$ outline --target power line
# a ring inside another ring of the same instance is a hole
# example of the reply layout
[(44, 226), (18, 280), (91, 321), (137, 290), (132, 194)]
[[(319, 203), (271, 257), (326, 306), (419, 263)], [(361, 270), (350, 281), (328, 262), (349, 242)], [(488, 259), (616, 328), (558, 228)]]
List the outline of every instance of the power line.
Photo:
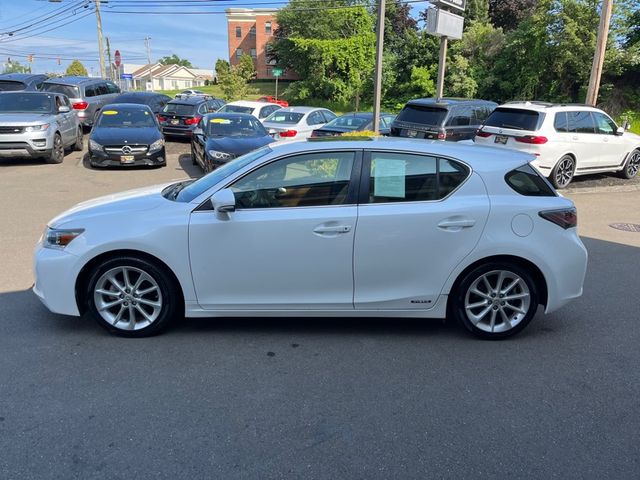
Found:
[[(94, 10), (90, 8), (90, 10), (80, 15), (72, 15), (72, 16), (57, 20), (53, 24), (59, 23), (51, 28), (46, 28), (45, 30), (41, 30), (41, 28), (48, 27), (48, 25), (37, 28), (28, 32), (23, 32), (23, 35), (15, 37), (10, 37), (6, 39), (0, 39), (0, 45), (6, 44), (40, 35), (66, 26), (90, 15), (93, 15)], [(59, 24), (61, 22), (65, 22), (66, 23)]]
[(89, 2), (84, 0), (69, 6), (64, 10), (57, 13), (53, 13), (39, 20), (35, 21), (38, 17), (36, 19), (32, 19), (28, 25), (18, 28), (12, 27), (8, 29), (2, 33), (13, 35), (17, 32), (30, 29), (35, 26), (53, 18), (64, 14), (68, 12), (73, 11), (72, 15), (75, 15), (75, 10), (84, 6), (88, 8)]

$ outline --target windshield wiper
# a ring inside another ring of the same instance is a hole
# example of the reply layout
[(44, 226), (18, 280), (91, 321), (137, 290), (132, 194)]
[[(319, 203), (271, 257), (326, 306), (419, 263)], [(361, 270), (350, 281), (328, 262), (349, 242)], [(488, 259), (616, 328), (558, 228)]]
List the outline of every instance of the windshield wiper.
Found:
[(507, 128), (519, 130), (525, 130), (524, 128), (514, 125), (507, 124), (503, 124), (502, 127), (503, 128)]
[(190, 184), (195, 180), (188, 180), (186, 181), (179, 182), (175, 184), (172, 191), (171, 192), (171, 199), (175, 201), (177, 197), (181, 190), (183, 189)]

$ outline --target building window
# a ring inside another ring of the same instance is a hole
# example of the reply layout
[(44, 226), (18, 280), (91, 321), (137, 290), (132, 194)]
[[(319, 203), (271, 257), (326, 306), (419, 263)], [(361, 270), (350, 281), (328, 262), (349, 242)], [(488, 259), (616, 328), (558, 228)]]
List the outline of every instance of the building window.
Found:
[(236, 49), (236, 58), (239, 59), (240, 59), (241, 55), (243, 54), (243, 50), (241, 48), (237, 48), (239, 49)]
[(240, 26), (236, 26), (235, 30), (236, 34), (236, 38), (241, 38), (242, 34), (242, 30)]
[(172, 80), (172, 86), (175, 90), (176, 89), (178, 88), (178, 81), (176, 80)]
[(272, 24), (270, 21), (266, 21), (268, 22), (265, 22), (265, 32), (267, 35), (271, 35), (272, 33)]
[(256, 59), (257, 58), (256, 49), (252, 49), (254, 48), (250, 49), (250, 54), (253, 59)]
[(251, 38), (255, 38), (256, 36), (256, 27), (255, 25), (250, 28), (249, 35)]

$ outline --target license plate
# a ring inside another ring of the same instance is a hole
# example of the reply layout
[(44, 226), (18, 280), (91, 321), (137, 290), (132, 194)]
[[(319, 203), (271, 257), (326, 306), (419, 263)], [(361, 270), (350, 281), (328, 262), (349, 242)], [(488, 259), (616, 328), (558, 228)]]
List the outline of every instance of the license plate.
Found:
[(121, 156), (120, 158), (121, 164), (127, 164), (134, 163), (134, 156), (132, 155), (129, 155), (125, 156)]
[(177, 125), (179, 124), (179, 120), (178, 119), (174, 119), (169, 122), (173, 125)]
[(417, 136), (418, 132), (414, 130), (407, 130), (407, 137), (414, 138)]
[(506, 144), (508, 140), (508, 137), (506, 136), (496, 135), (494, 141), (495, 143)]

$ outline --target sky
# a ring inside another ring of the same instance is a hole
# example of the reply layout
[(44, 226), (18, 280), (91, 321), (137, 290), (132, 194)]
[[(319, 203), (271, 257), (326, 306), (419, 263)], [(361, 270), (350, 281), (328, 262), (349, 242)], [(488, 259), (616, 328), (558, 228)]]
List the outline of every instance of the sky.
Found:
[[(265, 0), (189, 0), (194, 7), (176, 6), (157, 6), (170, 0), (102, 0), (101, 13), (104, 38), (109, 37), (112, 55), (119, 49), (123, 63), (147, 64), (144, 37), (150, 37), (152, 63), (166, 55), (176, 54), (191, 61), (195, 67), (213, 70), (213, 66), (218, 58), (228, 59), (227, 29), (224, 9), (229, 7), (248, 8), (283, 6), (287, 1)], [(27, 55), (33, 54), (32, 71), (39, 73), (63, 73), (74, 58), (80, 59), (90, 73), (99, 74), (96, 16), (83, 7), (83, 3), (91, 0), (59, 0), (55, 3), (44, 0), (0, 0), (0, 64), (5, 64), (8, 58), (27, 65)], [(176, 11), (185, 12), (214, 11), (223, 13), (209, 14), (177, 15)], [(153, 11), (161, 14), (115, 13), (119, 11)], [(155, 7), (142, 4), (155, 1)], [(414, 6), (424, 8), (424, 3)], [(198, 5), (207, 3), (203, 8)], [(14, 32), (11, 37), (7, 32)]]

